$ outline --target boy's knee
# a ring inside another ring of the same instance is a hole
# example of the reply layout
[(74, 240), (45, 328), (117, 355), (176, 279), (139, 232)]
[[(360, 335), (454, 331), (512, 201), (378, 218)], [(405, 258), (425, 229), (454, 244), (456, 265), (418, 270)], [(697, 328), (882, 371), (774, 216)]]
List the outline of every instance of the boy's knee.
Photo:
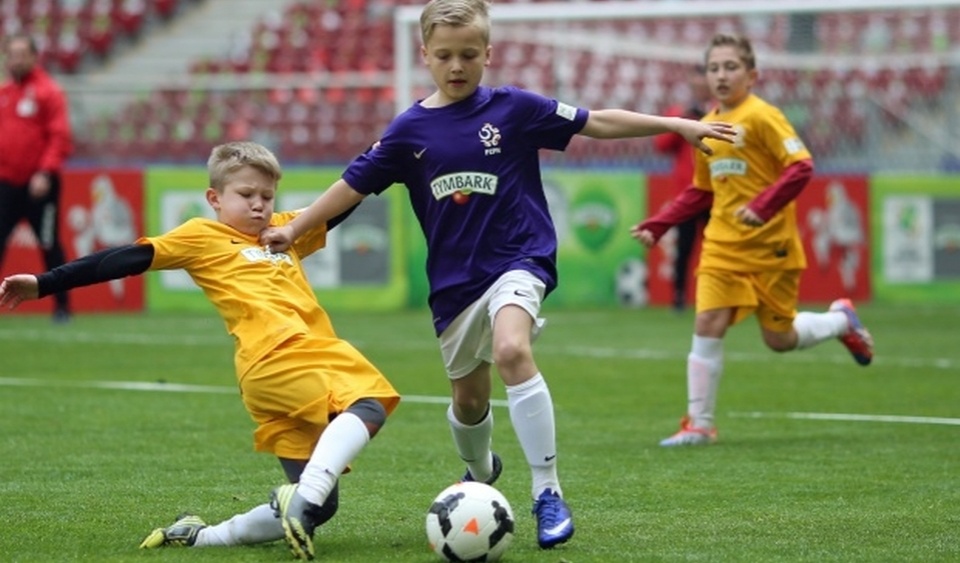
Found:
[(795, 334), (787, 333), (781, 333), (765, 332), (763, 339), (764, 342), (772, 351), (780, 353), (791, 351), (797, 348), (797, 339)]
[(500, 368), (512, 365), (519, 365), (532, 359), (532, 351), (529, 342), (523, 342), (519, 340), (504, 340), (495, 342), (493, 353), (494, 363)]
[(374, 399), (366, 398), (357, 401), (350, 405), (345, 411), (353, 414), (366, 424), (368, 428), (373, 427), (379, 428), (383, 426), (387, 417), (386, 411), (382, 403)]

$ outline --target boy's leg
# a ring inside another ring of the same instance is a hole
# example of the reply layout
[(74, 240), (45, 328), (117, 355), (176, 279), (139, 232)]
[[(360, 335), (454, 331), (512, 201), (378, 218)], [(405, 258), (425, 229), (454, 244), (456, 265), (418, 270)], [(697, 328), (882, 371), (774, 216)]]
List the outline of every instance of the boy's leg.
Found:
[(713, 444), (717, 439), (715, 415), (719, 386), (723, 371), (723, 339), (728, 327), (751, 313), (757, 304), (750, 279), (731, 272), (712, 270), (701, 270), (697, 278), (695, 328), (686, 368), (688, 404), (686, 414), (682, 417), (679, 431), (667, 438), (660, 441), (660, 445), (665, 447)]
[(532, 494), (535, 499), (548, 488), (561, 495), (556, 466), (557, 451), (556, 446), (554, 409), (551, 394), (544, 378), (537, 368), (532, 357), (529, 335), (533, 322), (527, 312), (517, 306), (505, 306), (498, 311), (494, 324), (494, 355), (498, 371), (505, 382), (511, 421), (532, 472)]
[(385, 422), (387, 411), (379, 401), (371, 399), (361, 399), (333, 419), (323, 431), (300, 478), (299, 484), (282, 485), (274, 491), (271, 503), (282, 524), (288, 544), (295, 556), (305, 560), (313, 559), (314, 551), (312, 537), (315, 530), (324, 520), (324, 504), (329, 502), (332, 493), (336, 488), (339, 477), (353, 459), (357, 456)]
[(872, 336), (860, 320), (852, 303), (849, 299), (838, 299), (831, 304), (829, 310), (823, 313), (799, 312), (793, 322), (793, 327), (797, 334), (797, 342), (796, 349), (803, 349), (812, 347), (826, 340), (837, 338), (843, 343), (858, 364), (865, 366), (872, 362), (873, 354), (873, 341)]
[(538, 543), (541, 548), (547, 549), (568, 541), (575, 532), (571, 511), (563, 499), (557, 471), (557, 455), (554, 407), (549, 389), (533, 358), (532, 341), (538, 334), (542, 323), (538, 316), (545, 289), (541, 281), (527, 272), (509, 272), (500, 278), (494, 286), (488, 309), (493, 326), (492, 343), (492, 354), (499, 373), (505, 384), (511, 421), (530, 468), (532, 477), (533, 512), (538, 522)]
[[(181, 514), (171, 526), (155, 529), (141, 544), (140, 548), (154, 548), (170, 546), (199, 547), (246, 545), (279, 540), (285, 537), (284, 529), (273, 508), (268, 502), (254, 508), (246, 513), (236, 515), (220, 524), (208, 525), (198, 516), (187, 513)], [(321, 525), (333, 517), (338, 509), (339, 493), (338, 486), (336, 484), (319, 510), (317, 526)], [(307, 460), (293, 460), (280, 458), (280, 462), (290, 482), (297, 483), (307, 463)]]
[(308, 459), (298, 483), (280, 486), (271, 494), (271, 503), (283, 526), (287, 542), (294, 554), (302, 559), (311, 559), (313, 555), (312, 535), (323, 516), (323, 504), (328, 501), (340, 475), (383, 424), (400, 400), (399, 395), (386, 378), (347, 341), (301, 336), (289, 339), (261, 360), (240, 379), (243, 403), (258, 426), (254, 434), (255, 449), (272, 453), (278, 457), (293, 460)]
[[(492, 452), (493, 414), (487, 399), (487, 408), (480, 420), (473, 424), (461, 422), (456, 414), (457, 410), (452, 403), (447, 411), (447, 416), (454, 442), (461, 459), (467, 464), (467, 470), (462, 481), (479, 481), (492, 485), (499, 477), (502, 467), (502, 463), (497, 455)], [(462, 379), (454, 383), (454, 395), (459, 394), (456, 390), (457, 385), (465, 383)], [(485, 379), (489, 381), (489, 364), (485, 364), (486, 370)]]
[(799, 290), (800, 271), (786, 271), (764, 274), (767, 278), (757, 290), (763, 304), (757, 311), (765, 343), (774, 350), (781, 351), (810, 348), (826, 340), (837, 338), (846, 346), (859, 365), (870, 365), (873, 355), (873, 341), (869, 332), (862, 324), (851, 301), (847, 299), (836, 299), (825, 313), (807, 312), (795, 313)]
[(170, 546), (203, 547), (247, 545), (278, 540), (284, 537), (283, 529), (270, 504), (264, 503), (245, 513), (236, 515), (227, 520), (216, 525), (207, 525), (197, 515), (183, 514), (170, 527), (157, 529), (141, 544), (141, 548), (152, 548)]
[(462, 481), (481, 481), (491, 484), (496, 481), (502, 468), (499, 458), (491, 451), (494, 415), (489, 402), (491, 391), (491, 376), (490, 365), (492, 361), (489, 342), (491, 330), (486, 310), (487, 295), (484, 295), (464, 310), (443, 332), (439, 337), (440, 350), (451, 386), (451, 404), (447, 411), (447, 418), (455, 446), (460, 457), (468, 466)]
[(692, 340), (691, 350), (687, 362), (687, 381), (688, 401), (687, 414), (682, 418), (679, 431), (659, 443), (662, 447), (694, 445), (707, 445), (717, 441), (717, 433), (715, 422), (715, 414), (718, 391), (723, 369), (723, 337), (702, 336), (695, 334)]

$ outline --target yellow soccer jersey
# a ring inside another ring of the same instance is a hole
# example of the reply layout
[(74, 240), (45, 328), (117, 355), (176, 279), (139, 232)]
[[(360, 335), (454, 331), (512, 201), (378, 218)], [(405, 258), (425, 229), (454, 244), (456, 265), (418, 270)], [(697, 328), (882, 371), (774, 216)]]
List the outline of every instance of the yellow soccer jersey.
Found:
[[(227, 331), (235, 338), (237, 377), (241, 377), (256, 361), (280, 343), (299, 333), (332, 338), (336, 336), (327, 314), (320, 306), (301, 266), (301, 259), (323, 247), (326, 242), (326, 226), (317, 228), (298, 238), (292, 247), (283, 253), (272, 253), (258, 243), (257, 237), (242, 234), (226, 224), (203, 218), (195, 218), (160, 236), (141, 238), (138, 242), (149, 242), (156, 250), (150, 270), (184, 269), (203, 291), (225, 321)], [(287, 224), (297, 212), (273, 214), (270, 224), (274, 226)]]
[(732, 124), (737, 132), (733, 143), (704, 139), (715, 153), (709, 156), (699, 152), (696, 157), (694, 186), (712, 192), (714, 197), (700, 260), (700, 267), (745, 271), (801, 269), (806, 267), (806, 260), (797, 226), (795, 202), (791, 202), (761, 227), (752, 227), (741, 224), (735, 217), (736, 210), (754, 199), (757, 195), (777, 181), (784, 169), (795, 162), (813, 158), (780, 110), (754, 95), (750, 95), (745, 101), (731, 111), (722, 113), (717, 109), (704, 117), (702, 121), (724, 121)]

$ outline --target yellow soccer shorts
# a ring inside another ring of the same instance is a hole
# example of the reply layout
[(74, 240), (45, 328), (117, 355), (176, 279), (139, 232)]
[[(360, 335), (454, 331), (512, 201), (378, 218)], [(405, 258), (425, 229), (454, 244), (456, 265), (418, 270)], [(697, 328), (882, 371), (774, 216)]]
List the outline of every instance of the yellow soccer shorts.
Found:
[(244, 404), (257, 426), (254, 432), (254, 449), (288, 459), (304, 460), (309, 458), (321, 434), (331, 418), (362, 398), (378, 399), (390, 415), (400, 401), (399, 395), (383, 374), (348, 342), (334, 338), (317, 338), (298, 336), (287, 341), (256, 363), (239, 381)]
[(707, 268), (700, 268), (697, 273), (696, 290), (696, 313), (710, 310), (730, 308), (736, 309), (730, 324), (736, 324), (755, 312), (759, 322), (763, 328), (776, 332), (790, 332), (796, 314), (801, 270), (746, 272)]

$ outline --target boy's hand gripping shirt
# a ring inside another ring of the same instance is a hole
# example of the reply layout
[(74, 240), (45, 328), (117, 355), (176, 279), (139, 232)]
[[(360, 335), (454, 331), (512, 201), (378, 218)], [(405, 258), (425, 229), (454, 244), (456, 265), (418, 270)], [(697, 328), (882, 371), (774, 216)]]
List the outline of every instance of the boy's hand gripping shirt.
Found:
[[(326, 226), (304, 233), (287, 252), (275, 253), (258, 244), (258, 237), (245, 235), (222, 223), (204, 218), (194, 218), (162, 235), (140, 239), (153, 245), (156, 252), (150, 270), (184, 269), (203, 291), (225, 321), (227, 331), (235, 338), (237, 377), (241, 376), (260, 358), (280, 343), (298, 334), (335, 338), (335, 333), (328, 316), (318, 303), (301, 265), (301, 259), (323, 247), (326, 242)], [(271, 226), (279, 226), (291, 221), (297, 212), (275, 213), (270, 222)]]

